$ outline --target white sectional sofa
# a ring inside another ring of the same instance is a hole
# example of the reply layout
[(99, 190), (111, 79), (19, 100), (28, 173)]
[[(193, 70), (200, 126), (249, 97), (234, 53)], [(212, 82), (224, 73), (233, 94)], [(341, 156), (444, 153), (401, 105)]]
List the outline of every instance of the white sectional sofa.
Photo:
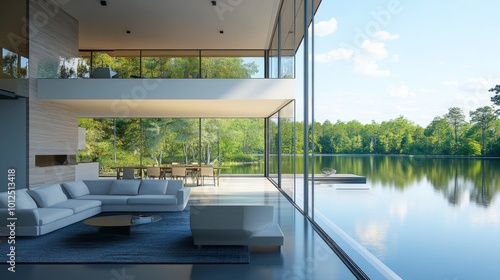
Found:
[(191, 231), (193, 236), (194, 244), (199, 246), (206, 245), (233, 245), (260, 246), (282, 246), (284, 243), (284, 236), (278, 224), (273, 220), (274, 208), (272, 205), (190, 205), (190, 223)]
[(69, 182), (33, 188), (29, 190), (25, 189), (15, 190), (15, 216), (9, 216), (8, 202), (13, 200), (10, 193), (4, 192), (0, 193), (0, 217), (1, 223), (0, 236), (9, 236), (11, 231), (8, 218), (15, 217), (15, 236), (35, 236), (42, 235), (103, 212), (148, 212), (181, 211), (186, 207), (190, 193), (190, 189), (183, 186), (183, 181), (177, 180), (87, 180), (83, 181)]

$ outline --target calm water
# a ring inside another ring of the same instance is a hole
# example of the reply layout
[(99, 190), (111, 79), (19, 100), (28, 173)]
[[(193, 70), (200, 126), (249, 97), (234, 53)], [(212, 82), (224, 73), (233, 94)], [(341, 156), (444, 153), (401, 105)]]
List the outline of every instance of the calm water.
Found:
[(316, 209), (326, 216), (403, 278), (408, 279), (498, 279), (500, 275), (500, 160), (460, 159), (430, 159), (410, 157), (382, 157), (336, 157), (322, 158), (325, 162), (347, 173), (353, 173), (367, 176), (367, 185), (371, 189), (350, 191), (336, 190), (337, 186), (325, 185), (316, 187)]
[[(367, 190), (343, 190), (336, 188), (347, 185), (316, 185), (315, 190), (315, 210), (327, 217), (404, 279), (500, 279), (500, 160), (462, 159), (433, 159), (416, 157), (364, 156), (322, 156), (315, 159), (316, 173), (323, 167), (329, 166), (337, 169), (339, 173), (349, 173), (367, 176)], [(319, 221), (326, 231), (330, 230), (325, 222)], [(301, 164), (299, 159), (297, 166), (300, 172)], [(257, 171), (258, 166), (249, 168)], [(292, 165), (287, 160), (285, 165)]]

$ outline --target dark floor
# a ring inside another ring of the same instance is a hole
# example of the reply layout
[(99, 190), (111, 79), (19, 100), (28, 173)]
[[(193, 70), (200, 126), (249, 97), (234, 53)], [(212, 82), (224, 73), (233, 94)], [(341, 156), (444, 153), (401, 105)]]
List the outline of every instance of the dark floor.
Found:
[(354, 277), (334, 253), (316, 233), (308, 222), (268, 180), (263, 178), (222, 177), (219, 187), (215, 187), (211, 184), (201, 187), (193, 187), (190, 199), (192, 203), (223, 204), (269, 204), (275, 206), (275, 218), (278, 222), (285, 236), (285, 242), (280, 251), (267, 248), (256, 248), (251, 254), (251, 264), (229, 264), (211, 265), (207, 264), (181, 265), (115, 265), (96, 264), (88, 265), (79, 264), (69, 265), (17, 265), (15, 273), (7, 272), (7, 265), (0, 265), (0, 279), (41, 279), (48, 280), (67, 279), (71, 280), (90, 279), (123, 280), (158, 279), (229, 279), (233, 280), (290, 279), (353, 279)]

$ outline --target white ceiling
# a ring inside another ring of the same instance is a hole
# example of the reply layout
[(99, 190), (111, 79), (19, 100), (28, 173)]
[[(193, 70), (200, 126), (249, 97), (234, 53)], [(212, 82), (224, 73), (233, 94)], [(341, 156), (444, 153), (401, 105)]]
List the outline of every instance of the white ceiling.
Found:
[[(74, 0), (62, 5), (63, 9), (79, 21), (79, 49), (105, 49), (109, 50), (118, 49), (266, 49), (271, 38), (280, 0), (217, 0), (217, 6), (213, 7), (210, 0), (106, 0), (108, 6), (101, 6), (99, 0)], [(224, 34), (219, 34), (220, 30), (224, 30)]]
[[(64, 10), (79, 21), (79, 49), (117, 50), (134, 49), (194, 49), (239, 49), (243, 50), (258, 49), (268, 49), (281, 0), (217, 0), (217, 6), (213, 7), (210, 0), (106, 0), (108, 6), (100, 6), (100, 0), (73, 0), (61, 6)], [(290, 101), (289, 99), (244, 100), (220, 100), (144, 100), (136, 107), (130, 109), (129, 116), (140, 117), (267, 117)], [(63, 103), (74, 107), (79, 113), (80, 117), (121, 117), (122, 112), (113, 113), (109, 109), (113, 104), (113, 100), (53, 100), (53, 102)], [(219, 34), (222, 29), (225, 34)]]
[(127, 107), (127, 111), (119, 110), (109, 110), (117, 104), (114, 104), (115, 100), (52, 100), (50, 101), (68, 105), (74, 107), (80, 117), (156, 117), (160, 118), (164, 117), (181, 118), (199, 117), (204, 118), (262, 118), (270, 116), (271, 114), (291, 101), (286, 99), (268, 99), (264, 100), (142, 100), (136, 103), (135, 106)]

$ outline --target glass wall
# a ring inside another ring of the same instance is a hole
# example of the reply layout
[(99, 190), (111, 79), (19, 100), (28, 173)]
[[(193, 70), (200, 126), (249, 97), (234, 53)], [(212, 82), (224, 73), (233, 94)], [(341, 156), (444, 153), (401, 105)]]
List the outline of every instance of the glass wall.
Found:
[(259, 50), (239, 50), (235, 51), (217, 50), (201, 50), (201, 78), (264, 78), (264, 58), (263, 56), (264, 52)]
[(26, 18), (27, 10), (27, 1), (9, 0), (4, 0), (0, 2), (0, 10), (2, 14), (2, 21), (4, 24), (0, 28), (0, 51), (1, 55), (0, 66), (0, 79), (28, 78), (28, 62), (29, 52), (27, 34), (28, 34)]
[(279, 30), (280, 32), (279, 25), (279, 21), (273, 37), (269, 51), (269, 77), (272, 78), (279, 78), (279, 68), (280, 64), (279, 61), (280, 57), (279, 52)]
[(296, 159), (295, 150), (295, 113), (294, 102), (292, 102), (280, 110), (279, 116), (280, 138), (280, 152), (281, 187), (291, 198), (295, 198), (295, 178), (296, 170), (295, 157)]
[(279, 187), (280, 183), (280, 173), (279, 175), (280, 167), (280, 134), (279, 111), (269, 118), (268, 125), (268, 129), (269, 141), (268, 139), (269, 146), (268, 169), (269, 178), (275, 182)]
[(220, 166), (225, 166), (221, 173), (234, 174), (246, 174), (263, 175), (264, 133), (264, 119), (234, 119), (230, 118), (218, 119), (178, 118), (127, 118), (123, 119), (103, 118), (81, 118), (78, 126), (86, 128), (86, 149), (79, 151), (79, 161), (99, 161), (101, 168), (101, 175), (115, 176), (115, 166), (162, 166), (174, 163), (185, 164), (208, 164)]
[(91, 67), (91, 78), (137, 78), (141, 77), (140, 56), (140, 51), (132, 50), (128, 51), (116, 50), (115, 51), (97, 52), (92, 52)]
[(295, 1), (284, 1), (280, 14), (280, 22), (279, 26), (280, 32), (280, 40), (279, 44), (280, 48), (280, 71), (279, 78), (295, 78), (295, 60), (296, 40), (295, 33), (296, 35), (295, 16)]
[(196, 50), (143, 50), (141, 53), (142, 62), (141, 67), (142, 70), (141, 75), (142, 78), (200, 78), (200, 51)]
[(288, 1), (284, 1), (272, 39), (269, 51), (269, 68), (270, 78), (295, 78), (295, 52), (296, 48), (295, 25), (295, 1), (290, 0)]

